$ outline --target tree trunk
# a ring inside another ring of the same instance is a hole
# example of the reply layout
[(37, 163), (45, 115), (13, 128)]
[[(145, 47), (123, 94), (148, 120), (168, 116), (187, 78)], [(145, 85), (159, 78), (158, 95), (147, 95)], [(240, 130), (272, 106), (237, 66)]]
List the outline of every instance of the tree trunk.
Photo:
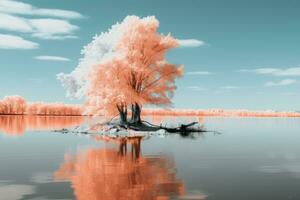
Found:
[(132, 111), (131, 115), (131, 119), (130, 122), (134, 124), (141, 124), (141, 108), (139, 104), (137, 103), (133, 104), (132, 103), (131, 113)]
[(117, 106), (118, 112), (119, 110), (120, 124), (125, 125), (127, 124), (127, 108), (124, 106)]
[(127, 124), (127, 112), (121, 111), (119, 111), (120, 120), (121, 124), (124, 124), (122, 125)]

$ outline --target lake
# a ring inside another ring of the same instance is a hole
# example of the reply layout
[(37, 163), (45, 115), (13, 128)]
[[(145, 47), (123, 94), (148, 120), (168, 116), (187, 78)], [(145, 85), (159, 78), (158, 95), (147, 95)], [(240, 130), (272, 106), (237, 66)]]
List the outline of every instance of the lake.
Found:
[(158, 134), (141, 137), (137, 136), (129, 138), (113, 138), (101, 135), (91, 135), (71, 133), (64, 134), (50, 130), (71, 127), (83, 123), (86, 119), (79, 117), (56, 117), (0, 116), (0, 199), (6, 200), (15, 199), (81, 199), (92, 200), (96, 199), (113, 200), (122, 199), (164, 200), (173, 199), (188, 200), (192, 199), (203, 200), (264, 200), (268, 199), (277, 200), (300, 199), (300, 118), (207, 118), (201, 119), (207, 129), (217, 131), (221, 134), (209, 132), (191, 138), (178, 135), (170, 135)]

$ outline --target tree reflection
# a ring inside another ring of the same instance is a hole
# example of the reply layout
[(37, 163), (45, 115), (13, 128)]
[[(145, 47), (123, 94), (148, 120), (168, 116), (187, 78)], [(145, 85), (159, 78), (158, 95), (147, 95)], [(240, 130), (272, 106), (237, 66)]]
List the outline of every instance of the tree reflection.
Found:
[(82, 123), (84, 118), (81, 116), (42, 116), (20, 115), (3, 115), (1, 116), (0, 117), (0, 131), (1, 131), (8, 135), (20, 135), (24, 134), (26, 130), (49, 130), (60, 129), (74, 126), (78, 125)]
[(97, 139), (113, 141), (118, 144), (118, 148), (109, 147), (98, 149), (93, 148), (89, 149), (84, 152), (80, 152), (75, 156), (71, 156), (66, 154), (64, 162), (54, 174), (55, 180), (67, 180), (71, 182), (76, 198), (80, 200), (141, 200), (167, 200), (177, 196), (183, 195), (184, 189), (184, 183), (176, 178), (175, 164), (170, 157), (161, 155), (157, 156), (145, 156), (141, 155), (141, 145), (142, 137), (128, 137), (112, 139), (112, 138), (99, 136)]

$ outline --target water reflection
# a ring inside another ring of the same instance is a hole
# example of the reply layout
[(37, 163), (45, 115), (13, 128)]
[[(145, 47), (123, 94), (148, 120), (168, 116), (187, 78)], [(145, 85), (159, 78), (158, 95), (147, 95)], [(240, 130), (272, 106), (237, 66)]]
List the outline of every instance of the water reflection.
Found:
[(33, 116), (27, 115), (29, 116), (19, 115), (3, 115), (1, 116), (0, 117), (0, 131), (8, 135), (22, 135), (24, 134), (26, 130), (49, 130), (60, 129), (74, 126), (78, 125), (82, 123), (84, 118), (80, 116), (66, 116), (68, 117), (60, 116)]
[[(185, 123), (198, 122), (200, 124), (204, 124), (204, 119), (206, 119), (202, 116), (181, 116), (163, 115), (151, 115), (151, 117), (150, 118), (152, 123), (158, 125), (174, 123), (174, 121), (176, 125), (176, 121), (178, 123)], [(145, 117), (147, 118), (148, 117), (149, 119), (149, 116)]]
[(110, 141), (118, 144), (118, 148), (108, 147), (98, 149), (96, 148), (91, 148), (83, 152), (79, 152), (76, 156), (72, 156), (66, 153), (64, 162), (54, 174), (55, 181), (67, 180), (71, 182), (76, 198), (80, 200), (106, 199), (115, 200), (167, 200), (182, 196), (184, 192), (184, 186), (183, 182), (177, 179), (176, 174), (175, 164), (171, 158), (165, 155), (149, 156), (143, 156), (141, 153), (141, 147), (142, 137), (112, 138), (100, 136), (96, 139)]
[(6, 185), (0, 184), (0, 189), (1, 199), (11, 200), (14, 199), (23, 199), (24, 196), (32, 194), (35, 192), (35, 187), (31, 185), (14, 184), (10, 184)]

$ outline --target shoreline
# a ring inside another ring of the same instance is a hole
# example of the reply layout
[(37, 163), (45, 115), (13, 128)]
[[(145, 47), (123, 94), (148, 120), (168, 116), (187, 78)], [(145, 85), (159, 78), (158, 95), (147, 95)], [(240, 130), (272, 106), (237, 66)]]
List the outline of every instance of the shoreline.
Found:
[(262, 117), (260, 118), (269, 117), (287, 117), (285, 118), (292, 117), (296, 118), (300, 117), (300, 113), (292, 111), (268, 111), (270, 110), (262, 111), (240, 110), (234, 110), (216, 109), (212, 109), (204, 110), (206, 109), (201, 110), (181, 109), (166, 110), (160, 109), (145, 109), (142, 111), (142, 115), (147, 116), (151, 115), (164, 116), (197, 116), (202, 117), (200, 116), (207, 117)]
[[(141, 116), (153, 116), (176, 117), (237, 117), (244, 118), (250, 117), (263, 118), (272, 117), (295, 118), (300, 118), (300, 112), (287, 111), (283, 112), (284, 111), (262, 111), (240, 110), (232, 110), (214, 109), (204, 110), (178, 109), (165, 110), (163, 109), (143, 109)], [(86, 114), (78, 115), (79, 114), (73, 115), (64, 115), (42, 114), (12, 114), (0, 113), (0, 116), (25, 116), (48, 117), (90, 117), (93, 115), (84, 115)], [(97, 117), (102, 115), (96, 115)]]

